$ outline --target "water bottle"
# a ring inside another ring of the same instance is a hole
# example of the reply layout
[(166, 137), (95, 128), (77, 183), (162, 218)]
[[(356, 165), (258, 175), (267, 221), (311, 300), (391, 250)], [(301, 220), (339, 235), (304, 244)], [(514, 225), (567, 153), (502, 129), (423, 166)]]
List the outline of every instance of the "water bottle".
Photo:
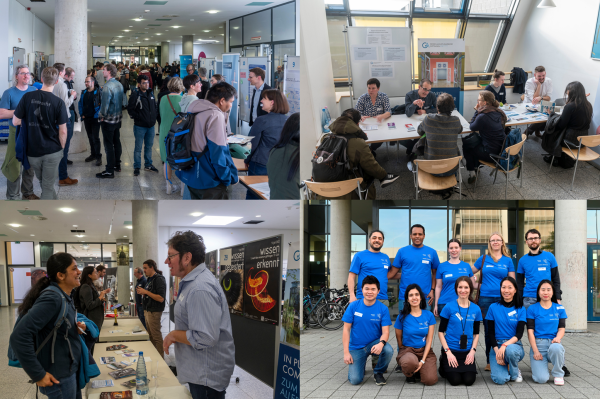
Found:
[(327, 119), (326, 113), (326, 109), (324, 108), (322, 111), (321, 120), (322, 128), (324, 133), (330, 133), (329, 127), (329, 123)]
[(148, 385), (147, 372), (143, 352), (139, 351), (139, 357), (137, 362), (136, 377), (136, 394), (141, 396), (148, 395), (149, 389)]
[(328, 123), (328, 125), (330, 125), (332, 120), (329, 112), (328, 107), (325, 107), (325, 111)]

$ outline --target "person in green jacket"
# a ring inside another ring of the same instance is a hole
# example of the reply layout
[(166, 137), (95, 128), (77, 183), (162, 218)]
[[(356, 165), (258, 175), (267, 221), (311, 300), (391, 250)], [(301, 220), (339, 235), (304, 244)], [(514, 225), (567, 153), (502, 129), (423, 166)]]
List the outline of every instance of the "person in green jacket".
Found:
[(271, 149), (267, 164), (267, 173), (269, 182), (270, 194), (270, 200), (283, 199), (300, 199), (299, 186), (299, 162), (300, 156), (299, 152), (300, 132), (300, 113), (293, 113), (287, 120), (283, 126), (278, 143)]
[(168, 134), (174, 119), (179, 112), (181, 112), (180, 103), (182, 99), (181, 95), (185, 89), (181, 78), (177, 77), (172, 77), (168, 82), (167, 87), (170, 93), (160, 102), (159, 111), (161, 117), (159, 141), (160, 145), (160, 151), (161, 159), (164, 164), (164, 169), (166, 181), (166, 193), (169, 194), (179, 191), (180, 189), (179, 185), (172, 183), (172, 173), (171, 168), (166, 161), (167, 157), (165, 143), (165, 139)]
[(134, 66), (132, 65), (129, 72), (129, 82), (132, 93), (137, 90), (137, 82), (138, 74), (136, 71)]
[[(338, 117), (330, 126), (330, 130), (334, 135), (344, 136), (348, 139), (347, 148), (348, 158), (351, 170), (358, 166), (359, 172), (356, 177), (363, 177), (363, 182), (361, 186), (363, 190), (368, 186), (371, 185), (367, 194), (367, 199), (376, 199), (376, 191), (375, 184), (371, 184), (373, 179), (380, 179), (380, 188), (385, 188), (398, 179), (399, 175), (388, 174), (384, 168), (377, 162), (369, 146), (365, 141), (369, 139), (358, 125), (361, 119), (361, 113), (357, 110), (352, 108), (344, 111), (339, 119)], [(355, 190), (351, 197), (358, 199)]]

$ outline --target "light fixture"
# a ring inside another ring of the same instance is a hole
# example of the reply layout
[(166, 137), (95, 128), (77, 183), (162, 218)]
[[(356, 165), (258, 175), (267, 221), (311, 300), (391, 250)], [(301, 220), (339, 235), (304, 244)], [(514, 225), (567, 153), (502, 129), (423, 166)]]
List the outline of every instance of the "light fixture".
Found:
[(553, 0), (542, 0), (537, 7), (538, 8), (555, 8), (556, 6)]
[(134, 228), (133, 227), (132, 225), (126, 225), (125, 228), (130, 229)]
[(190, 215), (194, 217), (198, 217), (202, 215), (204, 213), (198, 212), (194, 212), (190, 214)]
[(173, 28), (177, 28), (175, 29), (182, 27), (180, 26), (172, 26)]
[(134, 26), (130, 26), (128, 27), (132, 27)]
[(220, 12), (217, 10), (210, 10), (206, 11), (207, 13), (214, 14)]
[(239, 29), (239, 27), (233, 27), (233, 29)]
[(73, 227), (78, 227), (78, 225), (73, 225)]
[(122, 236), (125, 238), (127, 238), (127, 235)]
[(237, 220), (242, 219), (242, 217), (220, 216), (206, 216), (193, 223), (195, 225), (218, 225), (222, 226), (227, 225)]
[(64, 208), (59, 208), (59, 210), (65, 213), (70, 213), (74, 211), (74, 209), (70, 208), (66, 208), (66, 207)]
[(22, 226), (19, 224), (8, 224), (9, 226), (17, 228)]
[(130, 32), (130, 30), (124, 30), (124, 32)]
[(257, 215), (254, 217), (260, 218), (261, 216), (262, 215)]
[(30, 234), (31, 237), (32, 235), (32, 237), (36, 235), (32, 234)]
[(77, 235), (75, 236), (80, 238), (85, 236), (81, 234), (77, 234), (79, 235)]
[(161, 35), (161, 33), (157, 33), (154, 35)]
[(150, 39), (146, 38), (143, 40), (147, 40), (146, 41)]
[(210, 32), (210, 30), (203, 30), (203, 32)]
[(150, 12), (150, 10), (145, 10), (145, 12)]

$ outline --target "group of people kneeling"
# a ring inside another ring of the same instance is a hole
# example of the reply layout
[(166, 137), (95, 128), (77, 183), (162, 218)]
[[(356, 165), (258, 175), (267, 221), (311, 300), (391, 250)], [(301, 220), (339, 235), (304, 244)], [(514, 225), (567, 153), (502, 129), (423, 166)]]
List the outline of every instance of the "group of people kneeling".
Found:
[[(436, 320), (434, 314), (426, 308), (427, 299), (418, 284), (410, 284), (405, 291), (404, 306), (394, 324), (398, 348), (396, 371), (401, 371), (407, 378), (407, 383), (415, 383), (418, 379), (425, 385), (435, 385), (438, 380), (438, 373), (452, 385), (472, 385), (476, 379), (475, 355), (480, 335), (480, 323), (483, 319), (481, 308), (470, 300), (474, 285), (469, 277), (461, 276), (455, 281), (454, 290), (458, 298), (444, 306), (439, 313), (440, 321), (438, 336), (442, 349), (438, 369), (437, 358), (432, 349)], [(561, 342), (565, 332), (566, 311), (557, 301), (552, 280), (542, 280), (537, 287), (537, 302), (526, 309), (523, 305), (523, 299), (518, 293), (517, 281), (512, 277), (508, 276), (501, 280), (501, 299), (489, 307), (485, 318), (488, 327), (487, 340), (494, 353), (490, 357), (491, 377), (494, 382), (501, 385), (511, 381), (522, 382), (523, 378), (517, 364), (526, 356), (521, 341), (526, 326), (531, 349), (530, 356), (533, 381), (545, 384), (549, 380), (548, 362), (553, 364), (552, 374), (556, 385), (563, 385), (565, 350)], [(391, 321), (388, 308), (376, 299), (380, 289), (379, 280), (373, 276), (367, 276), (362, 281), (362, 298), (350, 303), (343, 317), (344, 325), (343, 339), (344, 349), (344, 362), (349, 365), (349, 382), (354, 385), (362, 383), (368, 356), (373, 356), (374, 379), (377, 385), (386, 385), (386, 380), (384, 376), (394, 353), (392, 346), (388, 343)]]

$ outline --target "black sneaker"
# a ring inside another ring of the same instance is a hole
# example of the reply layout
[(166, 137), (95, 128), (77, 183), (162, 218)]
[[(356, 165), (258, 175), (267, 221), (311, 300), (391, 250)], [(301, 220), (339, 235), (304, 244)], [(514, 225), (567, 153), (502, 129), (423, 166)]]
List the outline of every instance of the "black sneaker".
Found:
[(568, 370), (566, 366), (563, 366), (562, 369), (564, 372), (564, 376), (567, 377), (571, 375), (570, 371)]
[(411, 384), (415, 384), (417, 381), (415, 377), (414, 378), (414, 374), (413, 377), (407, 377), (406, 379), (406, 383)]
[(134, 176), (139, 176), (140, 172), (140, 169), (139, 168), (135, 168), (134, 171)]
[(100, 157), (96, 159), (96, 166), (102, 166), (102, 162), (101, 157)]
[(67, 165), (72, 165), (73, 163), (73, 161), (67, 160)]
[(86, 164), (87, 162), (91, 162), (97, 159), (96, 158), (96, 157), (92, 155), (89, 156), (86, 158), (85, 159)]
[(381, 180), (380, 179), (380, 184), (381, 188), (385, 188), (391, 184), (399, 178), (399, 175), (389, 174), (387, 174), (385, 178)]
[(382, 373), (375, 373), (374, 376), (375, 384), (379, 386), (384, 385), (386, 385), (386, 381)]
[(110, 179), (114, 178), (114, 173), (109, 173), (106, 171), (102, 171), (104, 172), (98, 173), (97, 172), (96, 177), (99, 178), (110, 178)]
[(146, 172), (147, 171), (150, 171), (158, 173), (160, 171), (152, 165), (149, 166), (145, 167)]
[(402, 371), (401, 367), (398, 363), (394, 369), (394, 372), (399, 373), (403, 372)]
[(119, 166), (115, 166), (114, 169), (116, 172), (121, 172), (121, 167)]

